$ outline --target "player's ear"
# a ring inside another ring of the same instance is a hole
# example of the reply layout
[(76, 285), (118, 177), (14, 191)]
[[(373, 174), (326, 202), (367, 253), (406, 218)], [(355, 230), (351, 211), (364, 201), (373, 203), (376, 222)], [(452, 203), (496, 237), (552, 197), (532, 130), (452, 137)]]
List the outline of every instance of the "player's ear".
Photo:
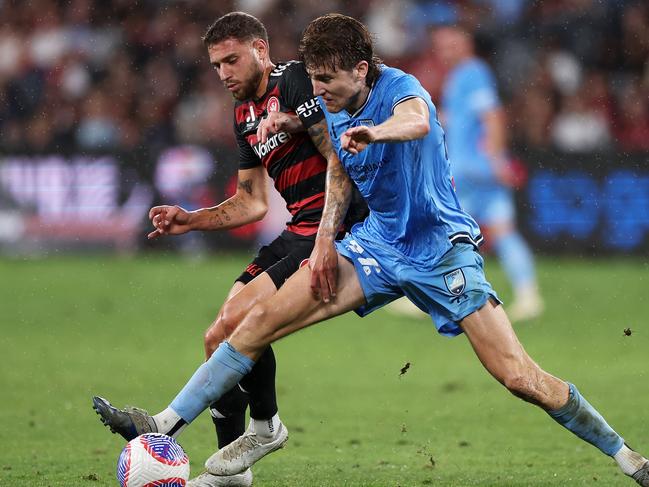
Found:
[(252, 46), (257, 55), (260, 60), (262, 60), (268, 56), (268, 46), (267, 42), (262, 39), (258, 38), (253, 40)]
[(356, 81), (364, 80), (366, 77), (368, 73), (369, 67), (369, 65), (367, 61), (363, 60), (358, 63), (357, 64), (354, 68), (353, 71)]

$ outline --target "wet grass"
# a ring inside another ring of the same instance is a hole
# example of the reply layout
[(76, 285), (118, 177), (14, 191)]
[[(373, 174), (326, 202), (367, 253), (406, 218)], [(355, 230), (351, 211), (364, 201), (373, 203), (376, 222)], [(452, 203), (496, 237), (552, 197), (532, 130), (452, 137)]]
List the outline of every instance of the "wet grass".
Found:
[[(464, 338), (449, 339), (438, 336), (429, 322), (392, 316), (383, 310), (363, 319), (350, 314), (308, 329), (277, 344), (280, 413), (292, 436), (285, 448), (255, 466), (255, 486), (381, 486), (632, 485), (606, 457), (561, 429), (542, 412), (510, 396), (484, 372)], [(66, 257), (38, 260), (0, 260), (0, 348), (2, 352), (0, 426), (0, 486), (115, 486), (114, 468), (124, 442), (101, 426), (90, 406), (91, 395), (101, 393), (117, 404), (134, 404), (156, 412), (164, 408), (202, 359), (201, 336), (246, 259), (238, 255), (195, 261), (162, 255), (129, 259), (109, 257)], [(573, 382), (633, 446), (649, 452), (647, 417), (649, 354), (649, 270), (645, 261), (632, 260), (545, 259), (539, 261), (539, 273), (548, 309), (541, 319), (516, 326), (519, 336), (532, 356), (546, 369)], [(204, 413), (180, 438), (196, 474), (215, 446), (211, 420)], [(501, 272), (488, 260), (488, 275), (505, 300), (509, 295)]]

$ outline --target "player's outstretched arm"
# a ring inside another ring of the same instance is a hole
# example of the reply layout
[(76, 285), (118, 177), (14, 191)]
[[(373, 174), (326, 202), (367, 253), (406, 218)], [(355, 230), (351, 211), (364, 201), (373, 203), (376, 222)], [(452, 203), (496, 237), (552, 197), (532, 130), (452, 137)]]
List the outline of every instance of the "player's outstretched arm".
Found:
[(430, 129), (429, 120), (429, 108), (421, 98), (411, 98), (395, 106), (393, 115), (384, 122), (373, 127), (363, 126), (358, 126), (348, 129), (341, 137), (341, 145), (343, 149), (353, 154), (357, 154), (365, 149), (370, 143), (407, 141), (421, 138), (428, 134)]
[(159, 206), (151, 209), (149, 215), (155, 230), (147, 235), (150, 239), (165, 235), (178, 235), (194, 230), (223, 230), (237, 227), (260, 220), (265, 216), (268, 207), (267, 198), (267, 189), (263, 165), (250, 169), (239, 169), (237, 192), (232, 197), (213, 207), (199, 209), (194, 211), (187, 211), (178, 206)]
[(338, 256), (334, 244), (334, 240), (347, 212), (351, 198), (352, 186), (349, 178), (336, 154), (330, 139), (326, 122), (324, 119), (309, 128), (308, 132), (314, 144), (319, 151), (327, 160), (327, 167), (325, 197), (325, 203), (319, 229), (309, 263), (311, 271), (311, 286), (314, 293), (321, 296), (323, 302), (328, 302), (336, 295), (337, 285)]

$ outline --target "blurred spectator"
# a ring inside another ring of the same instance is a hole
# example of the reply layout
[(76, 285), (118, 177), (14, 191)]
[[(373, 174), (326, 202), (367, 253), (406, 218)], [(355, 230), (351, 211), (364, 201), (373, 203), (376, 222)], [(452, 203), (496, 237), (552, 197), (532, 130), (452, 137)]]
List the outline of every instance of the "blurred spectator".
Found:
[[(632, 150), (646, 147), (645, 127), (649, 124), (646, 103), (649, 93), (649, 3), (645, 0), (545, 0), (539, 3), (522, 0), (359, 0), (353, 3), (342, 0), (224, 0), (216, 3), (193, 0), (145, 0), (141, 2), (85, 0), (0, 1), (0, 150), (132, 150), (143, 147), (158, 151), (170, 145), (188, 143), (234, 145), (231, 130), (230, 101), (208, 63), (200, 37), (212, 20), (228, 11), (242, 9), (259, 16), (267, 25), (276, 61), (294, 58), (302, 28), (315, 16), (335, 10), (364, 20), (376, 33), (378, 52), (389, 64), (401, 66), (416, 74), (435, 97), (445, 72), (433, 58), (426, 30), (433, 24), (456, 21), (472, 27), (480, 41), (477, 51), (492, 58), (503, 88), (505, 108), (511, 113), (511, 130), (519, 144), (540, 147), (555, 143), (560, 147), (599, 150), (603, 145)], [(581, 122), (590, 124), (599, 140), (586, 140)]]
[(567, 152), (584, 152), (600, 150), (608, 148), (611, 138), (607, 121), (601, 113), (587, 106), (584, 93), (579, 92), (564, 97), (561, 108), (552, 125), (551, 134), (553, 142), (559, 150)]
[(638, 78), (629, 83), (621, 95), (618, 110), (618, 114), (615, 133), (622, 149), (629, 152), (638, 151), (649, 151), (649, 90), (643, 89)]
[(93, 90), (84, 101), (81, 118), (76, 134), (76, 141), (78, 146), (83, 149), (115, 149), (118, 145), (118, 130), (117, 125), (111, 116), (110, 109), (110, 101), (104, 91), (98, 88)]

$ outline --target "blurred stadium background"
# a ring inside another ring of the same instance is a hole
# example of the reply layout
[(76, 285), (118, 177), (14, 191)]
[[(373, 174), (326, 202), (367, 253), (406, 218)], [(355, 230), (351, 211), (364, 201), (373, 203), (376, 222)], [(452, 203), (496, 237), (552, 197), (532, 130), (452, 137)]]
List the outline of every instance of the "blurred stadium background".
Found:
[[(102, 429), (90, 409), (90, 394), (103, 393), (116, 402), (161, 408), (202, 358), (201, 331), (209, 324), (232, 282), (256, 247), (276, 234), (288, 217), (278, 198), (265, 222), (234, 231), (147, 242), (147, 208), (156, 203), (177, 203), (189, 209), (216, 203), (234, 191), (238, 156), (232, 132), (232, 100), (210, 67), (200, 39), (207, 25), (226, 11), (243, 10), (259, 16), (268, 28), (273, 60), (293, 59), (302, 27), (319, 14), (336, 11), (361, 19), (375, 32), (378, 51), (385, 61), (415, 74), (437, 101), (444, 73), (431, 48), (430, 28), (454, 18), (473, 26), (481, 53), (496, 70), (507, 111), (511, 153), (522, 175), (517, 193), (520, 228), (540, 257), (537, 270), (548, 309), (541, 319), (517, 329), (523, 342), (547, 369), (568, 376), (595, 398), (599, 409), (647, 452), (646, 420), (628, 411), (646, 410), (646, 379), (649, 303), (646, 298), (649, 242), (649, 3), (643, 0), (400, 0), (281, 0), (197, 1), (0, 0), (0, 347), (8, 367), (1, 367), (0, 485), (27, 486), (114, 485), (112, 470), (122, 444)], [(430, 325), (380, 313), (361, 321), (349, 315), (279, 343), (280, 402), (294, 436), (288, 452), (264, 461), (255, 472), (261, 485), (295, 486), (334, 485), (592, 485), (628, 485), (597, 453), (548, 425), (547, 419), (502, 393), (476, 362), (465, 340), (448, 341), (435, 336)], [(184, 435), (194, 473), (213, 448), (209, 420), (201, 417), (201, 425)], [(497, 289), (507, 289), (501, 270), (487, 258), (488, 275)], [(397, 374), (407, 361), (414, 365), (402, 379)], [(473, 470), (461, 463), (470, 454)]]
[[(587, 252), (647, 252), (649, 227), (649, 4), (643, 1), (601, 0), (479, 0), (455, 2), (431, 0), (292, 1), (288, 0), (196, 1), (151, 1), (35, 0), (16, 2), (0, 0), (0, 248), (7, 253), (46, 253), (54, 249), (104, 247), (132, 253), (148, 246), (142, 237), (147, 207), (157, 202), (176, 203), (192, 208), (216, 203), (233, 190), (237, 156), (232, 130), (231, 100), (209, 65), (200, 37), (209, 23), (221, 13), (238, 8), (259, 16), (268, 27), (273, 60), (294, 59), (301, 30), (316, 15), (336, 10), (364, 20), (375, 34), (379, 53), (388, 62), (416, 75), (437, 101), (444, 73), (430, 46), (430, 27), (456, 18), (474, 27), (480, 53), (495, 67), (508, 113), (510, 145), (523, 174), (519, 197), (521, 227), (537, 250)], [(190, 236), (179, 242), (183, 248), (235, 246), (239, 249), (275, 233), (285, 217), (280, 206), (264, 224), (223, 235)]]

